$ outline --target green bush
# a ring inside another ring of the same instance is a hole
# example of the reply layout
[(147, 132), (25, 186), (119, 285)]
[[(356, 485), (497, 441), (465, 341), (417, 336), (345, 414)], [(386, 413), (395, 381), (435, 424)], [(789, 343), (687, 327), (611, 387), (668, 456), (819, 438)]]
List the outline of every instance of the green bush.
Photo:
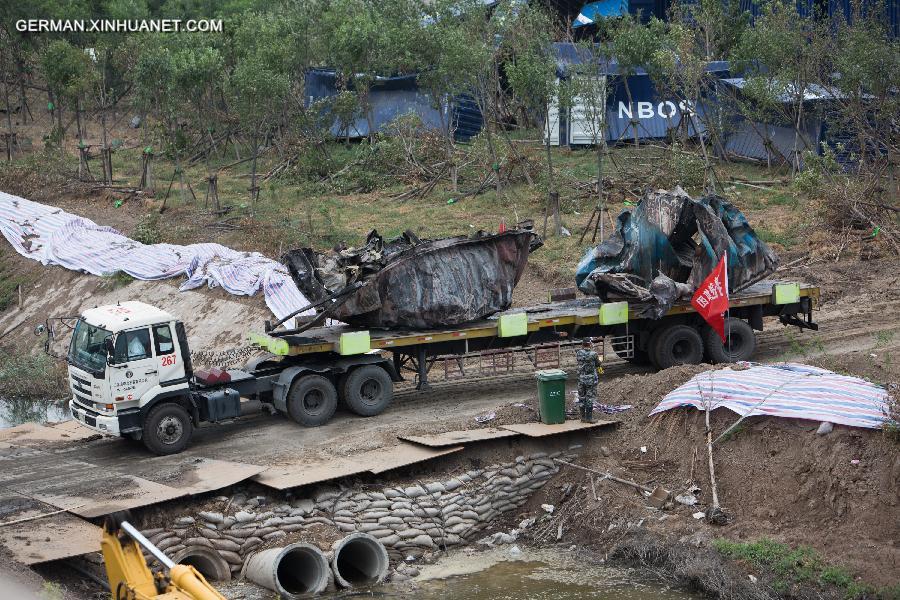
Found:
[(67, 395), (66, 369), (63, 363), (57, 361), (45, 354), (17, 354), (0, 352), (0, 397), (7, 399), (58, 399)]
[(162, 239), (161, 231), (159, 223), (159, 213), (152, 212), (141, 217), (136, 226), (132, 237), (137, 241), (148, 245), (160, 243)]

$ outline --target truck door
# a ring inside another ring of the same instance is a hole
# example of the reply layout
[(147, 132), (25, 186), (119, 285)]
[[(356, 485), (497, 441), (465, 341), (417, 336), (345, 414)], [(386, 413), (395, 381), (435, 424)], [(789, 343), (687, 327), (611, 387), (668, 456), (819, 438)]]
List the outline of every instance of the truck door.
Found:
[(170, 324), (160, 324), (152, 327), (156, 360), (159, 371), (160, 386), (172, 385), (185, 382), (185, 363), (175, 342), (174, 333)]
[(144, 328), (121, 332), (116, 336), (113, 363), (110, 367), (110, 390), (112, 399), (116, 401), (125, 401), (138, 400), (151, 388), (159, 383), (159, 371), (156, 360), (153, 355), (149, 328)]

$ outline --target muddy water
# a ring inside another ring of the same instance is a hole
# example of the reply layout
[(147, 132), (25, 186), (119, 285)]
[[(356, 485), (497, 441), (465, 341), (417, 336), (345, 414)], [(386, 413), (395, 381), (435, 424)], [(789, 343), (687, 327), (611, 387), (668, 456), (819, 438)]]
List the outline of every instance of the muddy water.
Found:
[(0, 396), (0, 429), (4, 429), (28, 422), (42, 423), (63, 421), (71, 419), (71, 414), (68, 409), (66, 401), (8, 399)]
[(583, 600), (592, 599), (615, 600), (693, 600), (700, 597), (667, 586), (638, 571), (593, 564), (585, 557), (569, 550), (518, 548), (518, 552), (507, 547), (483, 552), (465, 552), (451, 553), (433, 565), (424, 566), (420, 576), (414, 580), (416, 598), (425, 599), (522, 600)]

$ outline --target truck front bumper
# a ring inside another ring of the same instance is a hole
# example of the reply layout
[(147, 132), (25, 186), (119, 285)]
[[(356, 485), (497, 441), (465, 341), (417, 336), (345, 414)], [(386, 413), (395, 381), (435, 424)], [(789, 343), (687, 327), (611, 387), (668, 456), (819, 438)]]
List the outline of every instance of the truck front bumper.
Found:
[(85, 407), (81, 405), (74, 400), (70, 400), (70, 409), (74, 419), (80, 423), (101, 433), (116, 436), (121, 436), (118, 416), (106, 416)]

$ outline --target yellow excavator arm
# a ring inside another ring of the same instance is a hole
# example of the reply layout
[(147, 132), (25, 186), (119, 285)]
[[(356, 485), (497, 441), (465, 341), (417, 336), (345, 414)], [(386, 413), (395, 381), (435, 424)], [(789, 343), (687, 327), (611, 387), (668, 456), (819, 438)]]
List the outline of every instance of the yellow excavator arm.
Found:
[[(112, 600), (227, 600), (216, 591), (195, 568), (189, 565), (176, 564), (150, 542), (123, 517), (114, 515), (105, 521), (101, 546), (110, 586)], [(150, 570), (142, 553), (141, 546), (160, 562), (168, 573), (154, 575)]]

